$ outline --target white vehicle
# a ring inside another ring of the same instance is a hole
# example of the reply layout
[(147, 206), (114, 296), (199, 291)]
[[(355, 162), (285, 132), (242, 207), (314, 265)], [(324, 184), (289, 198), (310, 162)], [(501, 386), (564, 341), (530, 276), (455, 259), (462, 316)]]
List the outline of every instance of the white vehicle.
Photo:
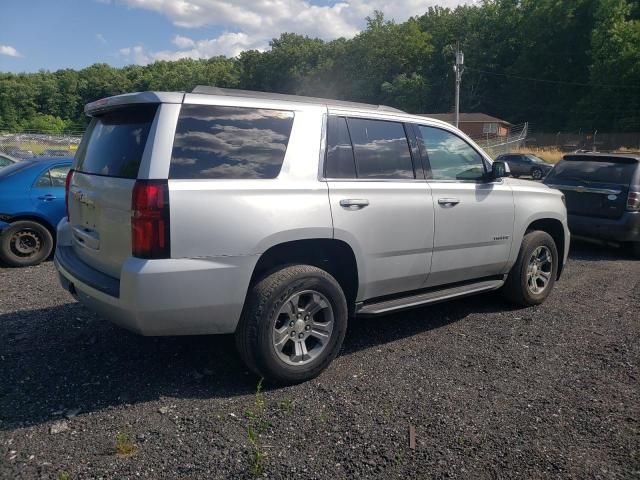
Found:
[(55, 261), (62, 285), (88, 307), (118, 324), (145, 335), (181, 335), (235, 333), (241, 357), (257, 374), (282, 383), (300, 382), (318, 375), (338, 355), (350, 316), (378, 315), (501, 288), (509, 299), (520, 305), (540, 304), (550, 292), (566, 261), (569, 241), (563, 194), (542, 184), (507, 178), (504, 163), (494, 162), (464, 134), (446, 123), (381, 106), (198, 86), (192, 93), (145, 92), (111, 97), (87, 105), (85, 111), (92, 118), (67, 181), (68, 217), (59, 224)]

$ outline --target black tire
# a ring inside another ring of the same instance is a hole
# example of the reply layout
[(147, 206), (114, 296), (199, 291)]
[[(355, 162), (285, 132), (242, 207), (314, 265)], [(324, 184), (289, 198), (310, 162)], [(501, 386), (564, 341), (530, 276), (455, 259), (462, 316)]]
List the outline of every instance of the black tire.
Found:
[(531, 175), (534, 180), (540, 180), (542, 179), (544, 175), (542, 170), (539, 168), (533, 168), (531, 172)]
[[(552, 237), (547, 233), (543, 231), (530, 231), (525, 234), (518, 257), (508, 276), (502, 291), (505, 298), (515, 305), (522, 306), (529, 306), (541, 304), (548, 296), (553, 288), (557, 276), (558, 266), (558, 253), (556, 245)], [(534, 252), (539, 247), (546, 247), (551, 253), (551, 273), (548, 282), (542, 291), (538, 293), (532, 292), (528, 282), (528, 272), (529, 262)]]
[(36, 265), (47, 259), (51, 254), (54, 244), (53, 236), (45, 226), (37, 222), (28, 220), (21, 220), (13, 223), (5, 230), (0, 238), (0, 260), (10, 267), (23, 267)]
[[(337, 355), (343, 343), (348, 321), (348, 311), (345, 296), (338, 282), (327, 272), (316, 267), (307, 265), (294, 265), (285, 267), (270, 274), (251, 287), (243, 311), (235, 336), (237, 348), (242, 359), (249, 368), (258, 375), (273, 382), (281, 384), (295, 384), (314, 378), (322, 372)], [(304, 365), (291, 365), (286, 363), (279, 357), (273, 342), (273, 333), (280, 310), (291, 296), (297, 293), (311, 290), (321, 293), (329, 303), (333, 311), (333, 330), (323, 349), (318, 356)]]

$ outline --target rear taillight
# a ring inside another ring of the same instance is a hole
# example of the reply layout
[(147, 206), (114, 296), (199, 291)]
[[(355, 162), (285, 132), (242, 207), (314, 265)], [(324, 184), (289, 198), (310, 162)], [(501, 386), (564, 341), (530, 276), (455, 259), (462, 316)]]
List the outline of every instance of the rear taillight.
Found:
[(132, 244), (132, 255), (140, 258), (151, 259), (170, 258), (170, 253), (169, 196), (168, 191), (168, 184), (166, 180), (138, 180), (135, 184), (132, 196), (131, 236)]
[(74, 171), (73, 169), (70, 169), (66, 177), (65, 184), (65, 202), (66, 214), (68, 221), (69, 219), (69, 203), (70, 187)]
[(626, 209), (629, 211), (640, 211), (640, 191), (630, 191), (628, 195)]

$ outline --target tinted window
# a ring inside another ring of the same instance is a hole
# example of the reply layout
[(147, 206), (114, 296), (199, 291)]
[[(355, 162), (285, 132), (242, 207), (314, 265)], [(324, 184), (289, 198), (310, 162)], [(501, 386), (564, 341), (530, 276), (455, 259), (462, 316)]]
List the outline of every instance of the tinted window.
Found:
[(402, 123), (354, 118), (348, 118), (348, 127), (354, 151), (358, 178), (383, 178), (392, 179), (415, 178), (407, 137)]
[(427, 153), (433, 179), (448, 180), (477, 180), (483, 177), (485, 172), (483, 160), (479, 153), (461, 138), (445, 130), (432, 127), (418, 126), (422, 147)]
[(78, 163), (78, 170), (85, 173), (128, 178), (136, 178), (151, 125), (158, 105), (137, 105), (118, 109), (94, 118), (84, 136), (77, 153)]
[(570, 161), (565, 160), (558, 163), (552, 170), (547, 178), (547, 182), (552, 182), (558, 180), (564, 180), (582, 182), (610, 183), (614, 184), (629, 185), (632, 179), (637, 163), (580, 160)]
[(51, 185), (54, 187), (65, 187), (66, 177), (70, 169), (70, 166), (58, 166), (50, 169), (49, 173), (51, 181)]
[(199, 105), (184, 105), (181, 110), (176, 131), (170, 170), (170, 178), (183, 179), (243, 179), (274, 178), (278, 176), (283, 162), (293, 122), (293, 112), (287, 111), (234, 107)]
[(347, 126), (346, 119), (343, 117), (330, 116), (328, 119), (327, 132), (327, 154), (325, 172), (326, 178), (356, 178), (356, 171), (353, 151)]

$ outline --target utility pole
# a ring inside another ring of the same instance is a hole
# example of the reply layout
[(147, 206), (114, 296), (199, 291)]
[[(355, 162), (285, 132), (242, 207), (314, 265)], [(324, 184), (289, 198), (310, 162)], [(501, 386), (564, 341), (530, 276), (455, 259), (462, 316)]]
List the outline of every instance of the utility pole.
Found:
[(459, 46), (459, 42), (457, 42), (456, 47), (456, 56), (455, 60), (454, 71), (456, 75), (455, 84), (455, 127), (458, 128), (459, 126), (460, 102), (460, 87), (462, 74), (464, 71), (464, 54), (460, 50)]

